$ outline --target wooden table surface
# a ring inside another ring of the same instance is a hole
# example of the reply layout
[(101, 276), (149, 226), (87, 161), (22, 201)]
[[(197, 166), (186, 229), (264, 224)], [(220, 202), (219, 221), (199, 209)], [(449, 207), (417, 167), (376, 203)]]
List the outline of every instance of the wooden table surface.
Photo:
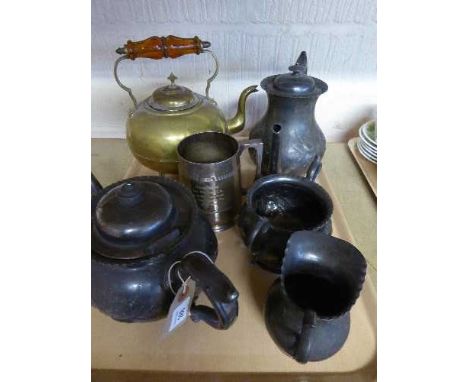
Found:
[[(190, 322), (164, 344), (157, 342), (157, 328), (163, 325), (162, 321), (131, 325), (115, 322), (92, 308), (93, 368), (92, 380), (107, 382), (170, 380), (175, 382), (190, 381), (283, 381), (349, 382), (376, 380), (376, 307), (375, 303), (376, 267), (376, 198), (356, 164), (346, 144), (328, 144), (324, 163), (324, 174), (320, 176), (319, 182), (325, 181), (336, 206), (333, 221), (335, 235), (355, 244), (368, 259), (368, 277), (360, 297), (351, 312), (351, 333), (345, 345), (334, 357), (321, 362), (301, 365), (281, 354), (273, 344), (264, 327), (261, 308), (257, 300), (264, 300), (271, 280), (260, 275), (246, 279), (257, 282), (256, 286), (249, 285), (240, 274), (261, 272), (255, 267), (248, 267), (247, 256), (238, 236), (230, 230), (217, 235), (224, 252), (217, 262), (220, 269), (229, 270), (229, 275), (241, 290), (243, 307), (234, 328), (221, 333), (200, 325), (195, 332), (193, 326), (198, 325)], [(94, 139), (92, 143), (92, 170), (104, 186), (124, 178), (130, 165), (131, 169), (136, 165), (123, 139)], [(229, 343), (229, 347), (214, 349), (213, 344)], [(239, 258), (228, 252), (234, 247), (239, 249), (234, 252)], [(261, 292), (263, 297), (259, 299), (254, 297)], [(186, 339), (193, 339), (192, 343), (186, 344)]]

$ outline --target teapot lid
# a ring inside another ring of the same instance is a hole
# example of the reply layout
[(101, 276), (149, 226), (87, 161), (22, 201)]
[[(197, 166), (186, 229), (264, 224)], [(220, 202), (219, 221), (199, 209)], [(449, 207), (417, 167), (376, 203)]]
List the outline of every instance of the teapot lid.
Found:
[(168, 178), (157, 176), (141, 176), (117, 182), (103, 189), (92, 199), (91, 240), (92, 253), (108, 258), (122, 260), (130, 260), (171, 253), (173, 247), (185, 239), (192, 228), (194, 214), (197, 210), (196, 202), (190, 191), (180, 183)]
[(110, 239), (126, 241), (140, 241), (153, 237), (159, 233), (164, 233), (171, 222), (171, 218), (174, 212), (174, 207), (169, 193), (162, 187), (155, 182), (141, 181), (128, 181), (120, 184), (106, 193), (98, 202), (96, 208), (95, 222), (98, 230)]
[(177, 78), (172, 72), (168, 78), (172, 84), (156, 89), (148, 100), (148, 105), (153, 109), (165, 112), (186, 110), (195, 106), (201, 102), (201, 101), (198, 95), (187, 88), (183, 86), (176, 85), (175, 81)]
[(305, 51), (302, 51), (295, 64), (289, 67), (290, 73), (276, 75), (267, 77), (261, 81), (261, 85), (264, 90), (271, 94), (289, 97), (308, 97), (324, 93), (328, 88), (327, 84), (319, 79), (307, 75), (307, 56)]

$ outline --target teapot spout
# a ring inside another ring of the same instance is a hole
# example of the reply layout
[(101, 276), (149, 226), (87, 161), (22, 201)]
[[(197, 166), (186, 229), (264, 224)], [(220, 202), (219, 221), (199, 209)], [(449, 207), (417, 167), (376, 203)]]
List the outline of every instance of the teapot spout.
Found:
[(237, 112), (235, 116), (227, 121), (227, 132), (230, 134), (234, 134), (241, 131), (244, 127), (245, 123), (245, 106), (247, 97), (252, 93), (257, 92), (257, 85), (252, 85), (243, 90), (239, 98)]
[(99, 193), (103, 188), (102, 186), (92, 172), (91, 174), (91, 193), (92, 197), (93, 197)]

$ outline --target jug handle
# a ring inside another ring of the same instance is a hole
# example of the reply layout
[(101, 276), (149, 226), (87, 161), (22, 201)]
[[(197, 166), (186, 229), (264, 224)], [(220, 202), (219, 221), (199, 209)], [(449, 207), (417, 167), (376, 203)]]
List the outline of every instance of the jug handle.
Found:
[(184, 55), (191, 54), (209, 53), (215, 62), (215, 70), (213, 75), (208, 78), (205, 93), (207, 98), (211, 99), (209, 96), (209, 90), (211, 83), (217, 75), (219, 70), (219, 64), (217, 59), (213, 52), (207, 49), (211, 46), (210, 42), (201, 40), (196, 36), (192, 38), (184, 38), (171, 35), (165, 37), (152, 36), (144, 40), (133, 42), (129, 40), (124, 46), (117, 49), (116, 53), (123, 55), (117, 59), (114, 64), (114, 77), (117, 83), (122, 89), (128, 93), (136, 110), (137, 102), (133, 94), (131, 89), (123, 84), (119, 79), (117, 69), (120, 62), (126, 59), (134, 60), (137, 58), (148, 58), (158, 60), (164, 58), (176, 58)]
[(213, 262), (204, 252), (195, 251), (189, 253), (181, 260), (181, 269), (196, 282), (197, 287), (200, 287), (207, 296), (213, 307), (193, 304), (190, 312), (191, 318), (194, 322), (203, 321), (209, 325), (216, 329), (228, 329), (236, 319), (238, 314), (238, 301), (239, 293), (233, 285), (229, 278), (216, 267)]
[(312, 332), (316, 322), (316, 313), (310, 310), (305, 310), (302, 325), (302, 329), (297, 342), (295, 355), (294, 357), (298, 362), (303, 363), (307, 363), (309, 360), (312, 344)]

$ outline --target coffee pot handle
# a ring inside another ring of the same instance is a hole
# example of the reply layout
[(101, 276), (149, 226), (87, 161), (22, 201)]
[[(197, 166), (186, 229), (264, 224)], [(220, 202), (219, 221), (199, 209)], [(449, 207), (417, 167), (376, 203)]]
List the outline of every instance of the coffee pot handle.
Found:
[(321, 171), (322, 165), (321, 159), (317, 154), (313, 159), (306, 172), (306, 178), (313, 182), (317, 177)]
[(136, 109), (137, 105), (137, 101), (133, 94), (131, 89), (123, 84), (118, 77), (117, 68), (121, 61), (127, 59), (134, 60), (137, 58), (148, 58), (156, 60), (166, 58), (170, 58), (174, 59), (189, 54), (209, 53), (215, 62), (215, 69), (213, 75), (208, 78), (205, 93), (207, 98), (209, 98), (209, 90), (211, 83), (218, 74), (219, 66), (217, 58), (211, 51), (207, 49), (211, 46), (210, 42), (200, 40), (198, 36), (191, 38), (183, 38), (170, 35), (166, 37), (153, 36), (143, 40), (134, 42), (129, 40), (124, 46), (117, 49), (116, 53), (123, 55), (117, 59), (114, 64), (114, 77), (117, 83), (122, 89), (128, 93)]
[(306, 363), (309, 361), (310, 355), (312, 348), (312, 332), (315, 325), (316, 319), (316, 313), (310, 310), (305, 310), (302, 325), (302, 329), (298, 339), (296, 347), (296, 351), (294, 357), (298, 362), (302, 363)]
[(191, 318), (194, 322), (203, 321), (209, 325), (216, 329), (228, 329), (236, 319), (238, 314), (238, 301), (239, 293), (233, 285), (229, 278), (217, 268), (209, 257), (202, 252), (195, 251), (185, 256), (181, 262), (181, 267), (185, 274), (191, 277), (207, 296), (213, 307), (193, 304), (191, 308)]

